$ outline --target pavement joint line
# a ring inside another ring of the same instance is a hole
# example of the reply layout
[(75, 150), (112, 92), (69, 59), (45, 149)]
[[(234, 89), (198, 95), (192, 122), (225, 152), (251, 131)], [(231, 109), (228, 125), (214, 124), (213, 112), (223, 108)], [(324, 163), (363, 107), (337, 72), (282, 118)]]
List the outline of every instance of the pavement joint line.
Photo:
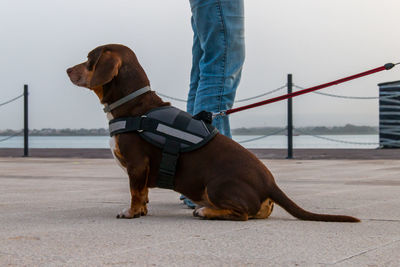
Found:
[[(135, 248), (129, 249), (115, 253), (112, 253), (104, 254), (100, 257), (105, 258), (114, 255), (125, 254), (136, 250), (140, 250), (158, 247), (163, 245), (189, 241), (195, 239), (200, 239), (209, 236), (223, 235), (228, 233), (246, 230), (251, 229), (250, 226), (246, 226), (248, 227), (243, 227), (234, 229), (227, 231), (215, 233), (212, 233), (204, 235), (196, 235), (189, 237), (185, 239), (174, 240), (170, 241), (166, 241), (154, 244), (155, 245), (148, 245)], [(99, 258), (98, 254), (97, 256), (87, 257), (85, 258), (88, 259), (95, 258)], [(74, 259), (67, 260), (67, 264), (71, 262)]]
[[(340, 190), (334, 189), (328, 190), (330, 189), (326, 189), (326, 191), (310, 193), (302, 193), (298, 195), (291, 197), (290, 198), (294, 200), (311, 200), (314, 199), (309, 197), (311, 196), (315, 196), (319, 197), (324, 196), (331, 196), (332, 200), (333, 199), (335, 198), (337, 194), (346, 193), (351, 193), (356, 189), (352, 188), (347, 188), (349, 189), (344, 189)], [(358, 193), (359, 192), (364, 191), (368, 191), (371, 189), (369, 188), (357, 188)], [(359, 207), (362, 207), (368, 204), (363, 205)], [(354, 208), (354, 207), (355, 206), (351, 207)], [(278, 185), (279, 187), (279, 182)], [(381, 201), (384, 202), (386, 201)]]
[[(347, 207), (343, 209), (357, 209), (373, 205), (375, 206), (378, 205), (396, 202), (400, 201), (397, 199), (392, 199), (390, 200), (375, 200), (374, 199), (373, 204), (369, 203), (357, 205), (352, 206), (351, 208), (347, 208)], [(359, 189), (358, 191), (360, 191)]]
[(126, 204), (126, 202), (118, 201), (120, 202), (116, 201), (99, 201), (101, 202), (95, 201), (87, 201), (87, 203), (103, 204), (115, 204), (122, 205)]
[(12, 175), (6, 174), (8, 175), (1, 175), (0, 178), (11, 179), (15, 179), (22, 180), (27, 179), (34, 180), (32, 179), (43, 180), (51, 179), (56, 180), (61, 180), (68, 181), (68, 179), (73, 180), (71, 179), (83, 181), (84, 180), (90, 180), (97, 179), (95, 180), (103, 179), (107, 179), (107, 181), (116, 181), (120, 182), (119, 178), (120, 179), (124, 179), (126, 177), (118, 176), (101, 177), (97, 176), (57, 176), (54, 175), (50, 176), (28, 175)]
[(363, 221), (370, 221), (375, 222), (373, 221), (380, 222), (400, 222), (400, 220), (392, 219), (360, 219)]
[(396, 239), (398, 240), (394, 240), (382, 245), (376, 246), (378, 247), (371, 248), (353, 255), (340, 260), (329, 264), (327, 265), (334, 265), (339, 264), (354, 258), (360, 256), (361, 256), (370, 252), (383, 248), (387, 247), (398, 242), (400, 242), (400, 239)]
[(0, 252), (0, 256), (20, 256), (18, 254), (12, 253), (8, 253), (1, 251)]

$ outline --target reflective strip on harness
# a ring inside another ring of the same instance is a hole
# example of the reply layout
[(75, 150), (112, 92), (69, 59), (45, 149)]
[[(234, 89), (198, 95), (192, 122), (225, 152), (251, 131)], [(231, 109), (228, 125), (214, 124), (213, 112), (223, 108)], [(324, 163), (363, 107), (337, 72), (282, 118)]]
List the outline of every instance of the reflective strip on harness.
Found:
[(118, 121), (116, 122), (115, 122), (109, 125), (109, 131), (112, 132), (113, 132), (127, 128), (126, 127), (126, 121)]
[(175, 137), (179, 139), (185, 140), (192, 143), (196, 144), (202, 141), (204, 139), (189, 133), (176, 129), (170, 127), (166, 125), (159, 123), (156, 129), (159, 132), (161, 132), (171, 136)]

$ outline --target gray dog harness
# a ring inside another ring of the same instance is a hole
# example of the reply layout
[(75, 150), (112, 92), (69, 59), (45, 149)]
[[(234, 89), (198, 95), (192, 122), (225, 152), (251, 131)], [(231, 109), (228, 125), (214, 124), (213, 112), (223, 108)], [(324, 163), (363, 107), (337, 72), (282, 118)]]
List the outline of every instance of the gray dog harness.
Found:
[(180, 152), (186, 152), (195, 150), (207, 144), (218, 132), (216, 128), (210, 124), (211, 120), (193, 117), (188, 113), (171, 106), (166, 106), (153, 109), (143, 116), (137, 117), (126, 117), (113, 119), (109, 123), (110, 137), (120, 133), (133, 132), (138, 132), (141, 137), (150, 143), (162, 149), (162, 156), (160, 164), (159, 175), (157, 182), (158, 187), (170, 189), (174, 189), (174, 178)]

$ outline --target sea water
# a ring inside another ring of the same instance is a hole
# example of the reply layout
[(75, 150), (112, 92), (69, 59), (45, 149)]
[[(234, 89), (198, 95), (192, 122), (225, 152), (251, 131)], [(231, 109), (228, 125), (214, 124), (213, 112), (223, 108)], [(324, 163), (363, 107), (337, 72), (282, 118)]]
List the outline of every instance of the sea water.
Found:
[[(322, 135), (318, 138), (313, 136), (302, 135), (293, 137), (293, 144), (294, 148), (328, 148), (332, 149), (347, 148), (362, 148), (369, 149), (378, 147), (379, 137), (378, 135)], [(29, 136), (29, 147), (32, 148), (109, 148), (109, 136)], [(253, 141), (241, 143), (241, 145), (247, 148), (287, 148), (287, 136), (283, 135), (275, 135)], [(0, 148), (22, 148), (24, 142), (22, 136), (17, 136), (2, 142), (0, 142)], [(238, 142), (249, 140), (258, 137), (254, 135), (234, 135), (233, 139)], [(0, 136), (0, 140), (6, 138), (6, 136)], [(333, 139), (337, 141), (328, 140), (326, 139)]]

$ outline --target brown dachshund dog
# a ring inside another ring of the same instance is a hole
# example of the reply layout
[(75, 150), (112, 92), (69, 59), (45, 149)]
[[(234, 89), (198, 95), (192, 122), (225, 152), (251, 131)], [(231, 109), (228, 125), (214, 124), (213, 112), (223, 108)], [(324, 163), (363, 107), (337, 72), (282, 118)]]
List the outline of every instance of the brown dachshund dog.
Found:
[[(298, 206), (286, 196), (276, 184), (272, 175), (265, 165), (250, 152), (234, 141), (218, 133), (210, 142), (197, 150), (181, 154), (177, 166), (174, 183), (174, 190), (186, 196), (200, 206), (193, 212), (194, 216), (210, 219), (245, 220), (252, 218), (265, 219), (272, 213), (274, 203), (278, 204), (293, 216), (303, 220), (341, 222), (359, 222), (359, 219), (350, 216), (319, 214), (308, 212)], [(150, 85), (148, 78), (133, 52), (128, 47), (112, 44), (98, 47), (88, 54), (88, 60), (67, 70), (70, 79), (75, 85), (88, 88), (95, 92), (102, 104), (111, 104), (139, 89)], [(117, 218), (134, 218), (147, 214), (148, 188), (156, 187), (162, 151), (139, 136), (137, 132), (116, 134), (111, 142), (113, 155), (128, 174), (130, 183), (131, 201), (131, 206), (118, 214)], [(115, 109), (107, 114), (108, 119), (132, 116), (140, 116), (154, 108), (171, 105), (158, 97), (154, 91), (149, 91)]]

